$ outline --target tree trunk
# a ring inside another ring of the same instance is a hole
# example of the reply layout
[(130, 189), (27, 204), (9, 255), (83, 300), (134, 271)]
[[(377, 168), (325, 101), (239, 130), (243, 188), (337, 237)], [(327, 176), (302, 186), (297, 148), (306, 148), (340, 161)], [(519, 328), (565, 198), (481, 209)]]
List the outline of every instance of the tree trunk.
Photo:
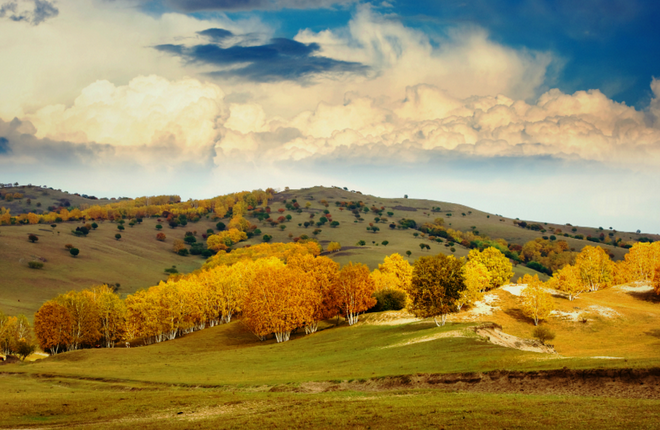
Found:
[(305, 332), (306, 334), (310, 334), (315, 333), (318, 329), (318, 321), (314, 321), (314, 322), (310, 324), (305, 326)]

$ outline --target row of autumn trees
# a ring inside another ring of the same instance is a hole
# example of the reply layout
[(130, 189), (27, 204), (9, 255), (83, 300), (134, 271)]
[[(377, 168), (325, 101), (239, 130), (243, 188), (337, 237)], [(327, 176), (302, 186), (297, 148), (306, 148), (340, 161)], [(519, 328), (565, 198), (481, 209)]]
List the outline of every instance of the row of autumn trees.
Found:
[[(513, 274), (511, 262), (496, 248), (470, 251), (467, 260), (441, 254), (419, 258), (413, 266), (399, 254), (390, 255), (372, 272), (363, 264), (349, 264), (340, 269), (339, 265), (327, 257), (319, 256), (320, 250), (316, 242), (263, 244), (234, 250), (230, 253), (222, 251), (208, 260), (201, 270), (187, 275), (172, 277), (166, 282), (131, 295), (122, 300), (105, 285), (78, 292), (69, 292), (45, 303), (35, 315), (35, 330), (40, 346), (51, 354), (91, 346), (113, 347), (117, 342), (129, 342), (140, 339), (146, 344), (173, 339), (193, 331), (229, 322), (238, 315), (246, 327), (262, 340), (272, 334), (279, 342), (288, 340), (292, 331), (303, 328), (307, 334), (316, 332), (319, 322), (341, 314), (350, 325), (358, 323), (359, 314), (373, 307), (380, 293), (391, 292), (403, 295), (405, 305), (410, 312), (421, 318), (433, 318), (438, 326), (445, 323), (447, 315), (480, 300), (485, 292), (509, 283)], [(545, 284), (536, 277), (526, 276), (519, 281), (528, 285), (522, 292), (522, 311), (537, 324), (555, 307), (547, 287), (565, 292), (571, 300), (584, 291), (594, 291), (614, 284), (638, 281), (652, 282), (660, 292), (660, 244), (640, 244), (634, 246), (622, 262), (614, 263), (601, 247), (587, 247), (577, 256), (575, 265), (567, 265)]]
[(459, 287), (435, 294), (446, 294), (448, 306), (437, 306), (422, 293), (415, 295), (415, 274), (429, 257), (420, 260), (415, 267), (397, 253), (387, 257), (373, 273), (363, 264), (349, 264), (340, 269), (339, 265), (327, 257), (319, 256), (320, 250), (316, 242), (264, 244), (238, 249), (228, 253), (222, 251), (208, 260), (203, 269), (191, 274), (172, 278), (146, 290), (139, 291), (122, 300), (108, 286), (99, 286), (79, 292), (69, 292), (45, 303), (35, 315), (35, 332), (41, 348), (51, 354), (91, 346), (113, 347), (117, 342), (128, 342), (141, 339), (147, 344), (169, 340), (193, 331), (229, 322), (237, 315), (241, 316), (241, 322), (261, 340), (273, 334), (279, 342), (288, 340), (292, 331), (304, 328), (306, 333), (316, 332), (319, 322), (341, 314), (350, 325), (357, 323), (360, 314), (376, 305), (375, 294), (385, 291), (400, 292), (406, 297), (410, 308), (415, 310), (430, 308), (426, 312), (445, 314), (463, 304), (470, 304), (486, 290), (509, 281), (512, 272), (507, 259), (497, 250), (474, 251), (468, 263), (453, 257), (447, 260), (461, 265)]
[(231, 214), (235, 205), (239, 203), (247, 207), (267, 206), (268, 200), (272, 198), (274, 191), (270, 188), (264, 191), (260, 190), (247, 191), (220, 196), (209, 199), (181, 201), (180, 196), (156, 196), (122, 200), (105, 205), (83, 205), (79, 208), (72, 208), (61, 207), (46, 213), (38, 214), (31, 212), (13, 216), (7, 208), (0, 208), (0, 225), (52, 223), (73, 220), (107, 220), (111, 221), (128, 218), (133, 219), (153, 217), (184, 216), (187, 220), (195, 221), (207, 215), (217, 218), (224, 218), (227, 214)]

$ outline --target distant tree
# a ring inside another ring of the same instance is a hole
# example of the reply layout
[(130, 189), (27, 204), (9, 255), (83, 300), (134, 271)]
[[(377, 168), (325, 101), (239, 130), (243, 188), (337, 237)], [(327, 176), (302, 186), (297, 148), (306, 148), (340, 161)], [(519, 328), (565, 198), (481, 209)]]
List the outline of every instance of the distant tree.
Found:
[(429, 245), (424, 243), (420, 243), (419, 245), (421, 250), (425, 250), (424, 249), (430, 250), (430, 246)]
[(341, 250), (341, 246), (340, 243), (336, 242), (330, 242), (327, 249), (328, 252), (334, 252), (339, 251)]
[(285, 230), (287, 226), (284, 224), (280, 224), (279, 226), (280, 230), (284, 231)]
[(366, 245), (366, 241), (362, 240), (360, 240), (355, 244), (358, 246), (364, 246)]
[(121, 224), (120, 224), (117, 226), (118, 230), (122, 231), (126, 228)]
[(272, 236), (267, 234), (265, 234), (264, 236), (263, 234), (262, 241), (265, 242), (269, 242), (272, 238)]
[(80, 251), (79, 250), (78, 248), (72, 248), (69, 250), (70, 254), (74, 257), (76, 257), (78, 256)]
[(28, 240), (32, 243), (34, 243), (39, 240), (38, 236), (34, 234), (30, 233), (28, 236)]
[(156, 235), (156, 239), (159, 241), (165, 241), (166, 239), (166, 235), (164, 233), (160, 232)]
[(91, 225), (91, 226), (93, 229), (97, 229), (98, 228), (98, 224), (95, 222), (94, 221)]
[(406, 250), (406, 254), (409, 258), (410, 257), (412, 253), (409, 249), (407, 252)]
[(189, 254), (189, 252), (187, 248), (183, 248), (185, 249), (180, 249), (177, 253), (178, 255), (183, 256), (188, 256)]
[(160, 230), (164, 227), (160, 224), (157, 224), (155, 228), (158, 230)]
[(174, 240), (173, 244), (173, 248), (172, 248), (174, 253), (178, 253), (185, 248), (187, 252), (187, 249), (185, 246), (185, 244), (182, 240), (176, 239), (178, 240)]
[(387, 246), (389, 243), (389, 241), (385, 240), (383, 242), (382, 240), (382, 245), (385, 246)]
[(116, 235), (115, 233), (115, 238), (116, 240), (120, 240), (122, 236), (120, 235), (122, 234), (117, 233)]
[(341, 224), (337, 221), (332, 221), (330, 224), (331, 227), (334, 228), (335, 228)]
[[(445, 325), (447, 314), (458, 311), (457, 304), (465, 287), (463, 276), (463, 261), (452, 256), (446, 256), (442, 253), (436, 256), (420, 257), (414, 265), (411, 285), (409, 293), (411, 300), (410, 311), (416, 316), (422, 318), (433, 318), (437, 326)], [(441, 322), (437, 321), (440, 316)]]

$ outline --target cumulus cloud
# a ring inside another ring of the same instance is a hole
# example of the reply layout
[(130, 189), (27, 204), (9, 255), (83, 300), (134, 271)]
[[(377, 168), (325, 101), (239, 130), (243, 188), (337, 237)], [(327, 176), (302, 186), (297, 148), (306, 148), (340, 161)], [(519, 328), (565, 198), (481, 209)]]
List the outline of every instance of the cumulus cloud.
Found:
[(26, 22), (36, 26), (48, 19), (55, 17), (59, 14), (59, 10), (54, 6), (53, 2), (46, 0), (13, 0), (0, 4), (0, 18), (7, 18), (13, 21), (20, 22)]
[[(556, 89), (546, 92), (534, 103), (498, 96), (457, 98), (434, 86), (418, 85), (406, 89), (405, 97), (393, 102), (385, 102), (348, 93), (344, 103), (335, 105), (321, 103), (314, 110), (303, 112), (288, 121), (277, 117), (265, 121), (262, 113), (248, 116), (260, 119), (254, 123), (234, 119), (234, 111), (239, 119), (247, 115), (239, 108), (231, 108), (229, 119), (223, 126), (230, 131), (215, 145), (219, 161), (231, 154), (252, 158), (257, 151), (262, 160), (345, 159), (370, 160), (379, 163), (425, 163), (434, 157), (462, 154), (467, 157), (530, 157), (549, 156), (561, 159), (596, 161), (610, 165), (657, 167), (660, 154), (660, 129), (649, 124), (645, 113), (609, 99), (598, 90), (580, 91), (573, 94), (565, 94)], [(282, 128), (299, 131), (290, 134), (293, 138), (270, 149), (259, 147), (256, 143), (264, 133), (273, 133)]]
[(107, 81), (98, 81), (85, 88), (75, 100), (72, 106), (52, 105), (45, 107), (26, 117), (37, 128), (36, 137), (78, 143), (95, 142), (120, 147), (148, 147), (173, 148), (182, 153), (194, 157), (207, 150), (214, 144), (217, 135), (216, 123), (226, 117), (222, 90), (215, 85), (192, 79), (173, 81), (152, 75), (137, 77), (124, 86), (117, 86)]

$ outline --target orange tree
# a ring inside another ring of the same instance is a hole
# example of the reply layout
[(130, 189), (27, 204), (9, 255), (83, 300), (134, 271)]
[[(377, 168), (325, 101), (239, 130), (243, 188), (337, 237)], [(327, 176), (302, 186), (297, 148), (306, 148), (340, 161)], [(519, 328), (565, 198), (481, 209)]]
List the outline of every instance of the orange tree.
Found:
[(67, 309), (63, 305), (51, 300), (43, 304), (34, 316), (34, 329), (39, 345), (43, 351), (47, 351), (52, 355), (56, 354), (68, 344), (71, 342), (69, 328), (72, 324), (72, 318)]
[(341, 313), (346, 319), (350, 326), (358, 322), (359, 313), (367, 310), (376, 304), (376, 299), (372, 296), (376, 289), (376, 286), (366, 265), (359, 263), (356, 264), (350, 263), (343, 267), (339, 273), (338, 279), (333, 292), (334, 299)]

